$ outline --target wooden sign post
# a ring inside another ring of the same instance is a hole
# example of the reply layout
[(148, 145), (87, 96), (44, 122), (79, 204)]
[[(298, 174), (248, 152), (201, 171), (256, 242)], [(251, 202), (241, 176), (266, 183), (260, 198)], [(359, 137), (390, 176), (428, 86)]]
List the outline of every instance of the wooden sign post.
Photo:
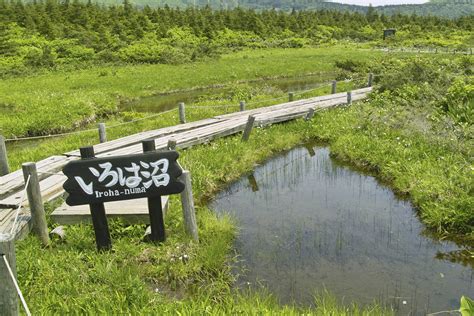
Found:
[[(103, 203), (89, 203), (90, 207), (91, 216), (93, 224), (95, 235), (97, 248), (99, 251), (111, 249), (111, 241), (109, 229), (107, 220), (105, 212), (105, 208)], [(92, 146), (90, 147), (86, 147), (80, 148), (81, 157), (84, 161), (95, 158), (95, 154)], [(66, 174), (66, 171), (63, 172)]]
[(154, 151), (154, 142), (143, 142), (145, 153), (141, 154), (101, 158), (94, 158), (94, 152), (92, 147), (80, 148), (82, 160), (69, 162), (63, 169), (63, 173), (68, 177), (63, 186), (65, 190), (69, 195), (66, 199), (66, 203), (71, 206), (89, 204), (91, 212), (98, 250), (106, 250), (111, 248), (110, 235), (103, 203), (115, 201), (143, 198), (148, 198), (148, 202), (153, 241), (165, 241), (163, 217), (161, 206), (161, 196), (181, 193), (186, 185), (177, 178), (183, 173), (177, 162), (179, 155), (176, 151)]
[[(166, 238), (163, 213), (161, 199), (161, 195), (154, 197), (148, 197), (148, 205), (150, 220), (150, 225), (151, 231), (150, 240), (153, 241), (164, 242)], [(150, 152), (155, 151), (155, 141), (153, 140), (142, 141), (143, 151), (146, 152)]]

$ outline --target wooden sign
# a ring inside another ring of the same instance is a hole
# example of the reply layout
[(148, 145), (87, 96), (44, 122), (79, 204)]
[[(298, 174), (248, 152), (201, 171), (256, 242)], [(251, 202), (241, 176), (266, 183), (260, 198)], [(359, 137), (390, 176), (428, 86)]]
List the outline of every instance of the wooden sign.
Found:
[(115, 201), (141, 198), (146, 197), (150, 198), (179, 193), (184, 190), (184, 183), (176, 179), (183, 173), (177, 162), (179, 155), (176, 151), (164, 151), (160, 152), (152, 151), (140, 154), (104, 158), (84, 159), (70, 162), (64, 167), (63, 172), (68, 177), (63, 187), (69, 194), (65, 202), (70, 205), (94, 204)]

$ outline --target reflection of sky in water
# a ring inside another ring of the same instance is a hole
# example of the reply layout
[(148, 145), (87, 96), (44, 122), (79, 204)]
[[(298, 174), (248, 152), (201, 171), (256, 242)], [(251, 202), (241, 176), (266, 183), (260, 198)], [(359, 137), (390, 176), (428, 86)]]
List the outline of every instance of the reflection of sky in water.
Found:
[(471, 268), (434, 258), (437, 252), (450, 252), (458, 249), (453, 243), (440, 242), (421, 236), (422, 227), (409, 202), (398, 200), (389, 189), (378, 184), (373, 177), (363, 175), (344, 167), (337, 166), (329, 157), (328, 149), (313, 149), (309, 147), (296, 149), (270, 161), (255, 170), (253, 177), (244, 177), (218, 196), (212, 207), (220, 211), (227, 210), (239, 221), (240, 231), (235, 246), (249, 272), (241, 281), (261, 281), (284, 302), (295, 301), (305, 303), (312, 303), (312, 295), (325, 287), (339, 298), (344, 297), (345, 301), (355, 300), (362, 303), (369, 303), (375, 298), (392, 304), (403, 314), (413, 311), (420, 313), (459, 308), (459, 298), (463, 295), (474, 296), (473, 272)]

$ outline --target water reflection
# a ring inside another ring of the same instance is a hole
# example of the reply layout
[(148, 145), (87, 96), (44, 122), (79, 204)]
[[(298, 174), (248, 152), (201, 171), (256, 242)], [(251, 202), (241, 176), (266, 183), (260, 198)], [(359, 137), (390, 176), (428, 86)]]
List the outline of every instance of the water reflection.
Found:
[(240, 232), (235, 245), (248, 272), (239, 279), (243, 283), (250, 282), (254, 284), (260, 281), (279, 297), (283, 303), (294, 301), (305, 304), (312, 304), (314, 292), (325, 288), (346, 302), (353, 300), (365, 304), (377, 299), (393, 306), (401, 315), (416, 314), (459, 308), (459, 298), (463, 295), (474, 296), (473, 271), (471, 266), (457, 263), (454, 255), (447, 258), (439, 254), (457, 254), (460, 250), (455, 244), (431, 239), (422, 234), (423, 228), (409, 202), (397, 199), (391, 190), (379, 184), (373, 177), (359, 173), (330, 160), (328, 148), (317, 148), (308, 145), (293, 150), (258, 167), (250, 178), (245, 178), (232, 185), (218, 196), (211, 206), (219, 212), (229, 211), (239, 220)]

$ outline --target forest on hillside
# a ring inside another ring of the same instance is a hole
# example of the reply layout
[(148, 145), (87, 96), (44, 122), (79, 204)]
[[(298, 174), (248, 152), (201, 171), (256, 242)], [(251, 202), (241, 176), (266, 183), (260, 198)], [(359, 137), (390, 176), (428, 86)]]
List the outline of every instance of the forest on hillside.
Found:
[[(389, 16), (379, 14), (371, 9), (365, 14), (324, 10), (283, 12), (275, 10), (256, 11), (250, 9), (214, 10), (209, 7), (180, 9), (167, 7), (153, 9), (149, 7), (137, 8), (126, 1), (122, 6), (104, 6), (90, 3), (53, 1), (29, 3), (0, 0), (0, 74), (5, 75), (22, 73), (34, 68), (46, 68), (99, 63), (182, 63), (216, 56), (229, 51), (245, 48), (293, 48), (331, 44), (337, 42), (371, 42), (377, 45), (392, 45), (434, 47), (451, 47), (459, 49), (466, 49), (473, 46), (474, 20), (470, 17), (447, 19), (436, 17), (409, 16), (400, 14)], [(397, 28), (397, 37), (385, 42), (381, 41), (384, 28)]]
[[(364, 14), (371, 10), (368, 6), (352, 5), (335, 2), (330, 2), (326, 0), (130, 0), (130, 3), (138, 7), (143, 8), (147, 6), (154, 8), (167, 6), (184, 8), (191, 7), (203, 7), (208, 6), (214, 9), (223, 10), (233, 9), (239, 7), (260, 10), (276, 9), (288, 12), (292, 10), (330, 10), (355, 12)], [(375, 11), (380, 14), (391, 15), (396, 14), (432, 16), (437, 16), (451, 18), (455, 18), (474, 14), (474, 6), (472, 0), (435, 0), (422, 4), (398, 5), (387, 5), (374, 7)], [(124, 0), (79, 0), (84, 3), (91, 2), (106, 5), (121, 5)]]

